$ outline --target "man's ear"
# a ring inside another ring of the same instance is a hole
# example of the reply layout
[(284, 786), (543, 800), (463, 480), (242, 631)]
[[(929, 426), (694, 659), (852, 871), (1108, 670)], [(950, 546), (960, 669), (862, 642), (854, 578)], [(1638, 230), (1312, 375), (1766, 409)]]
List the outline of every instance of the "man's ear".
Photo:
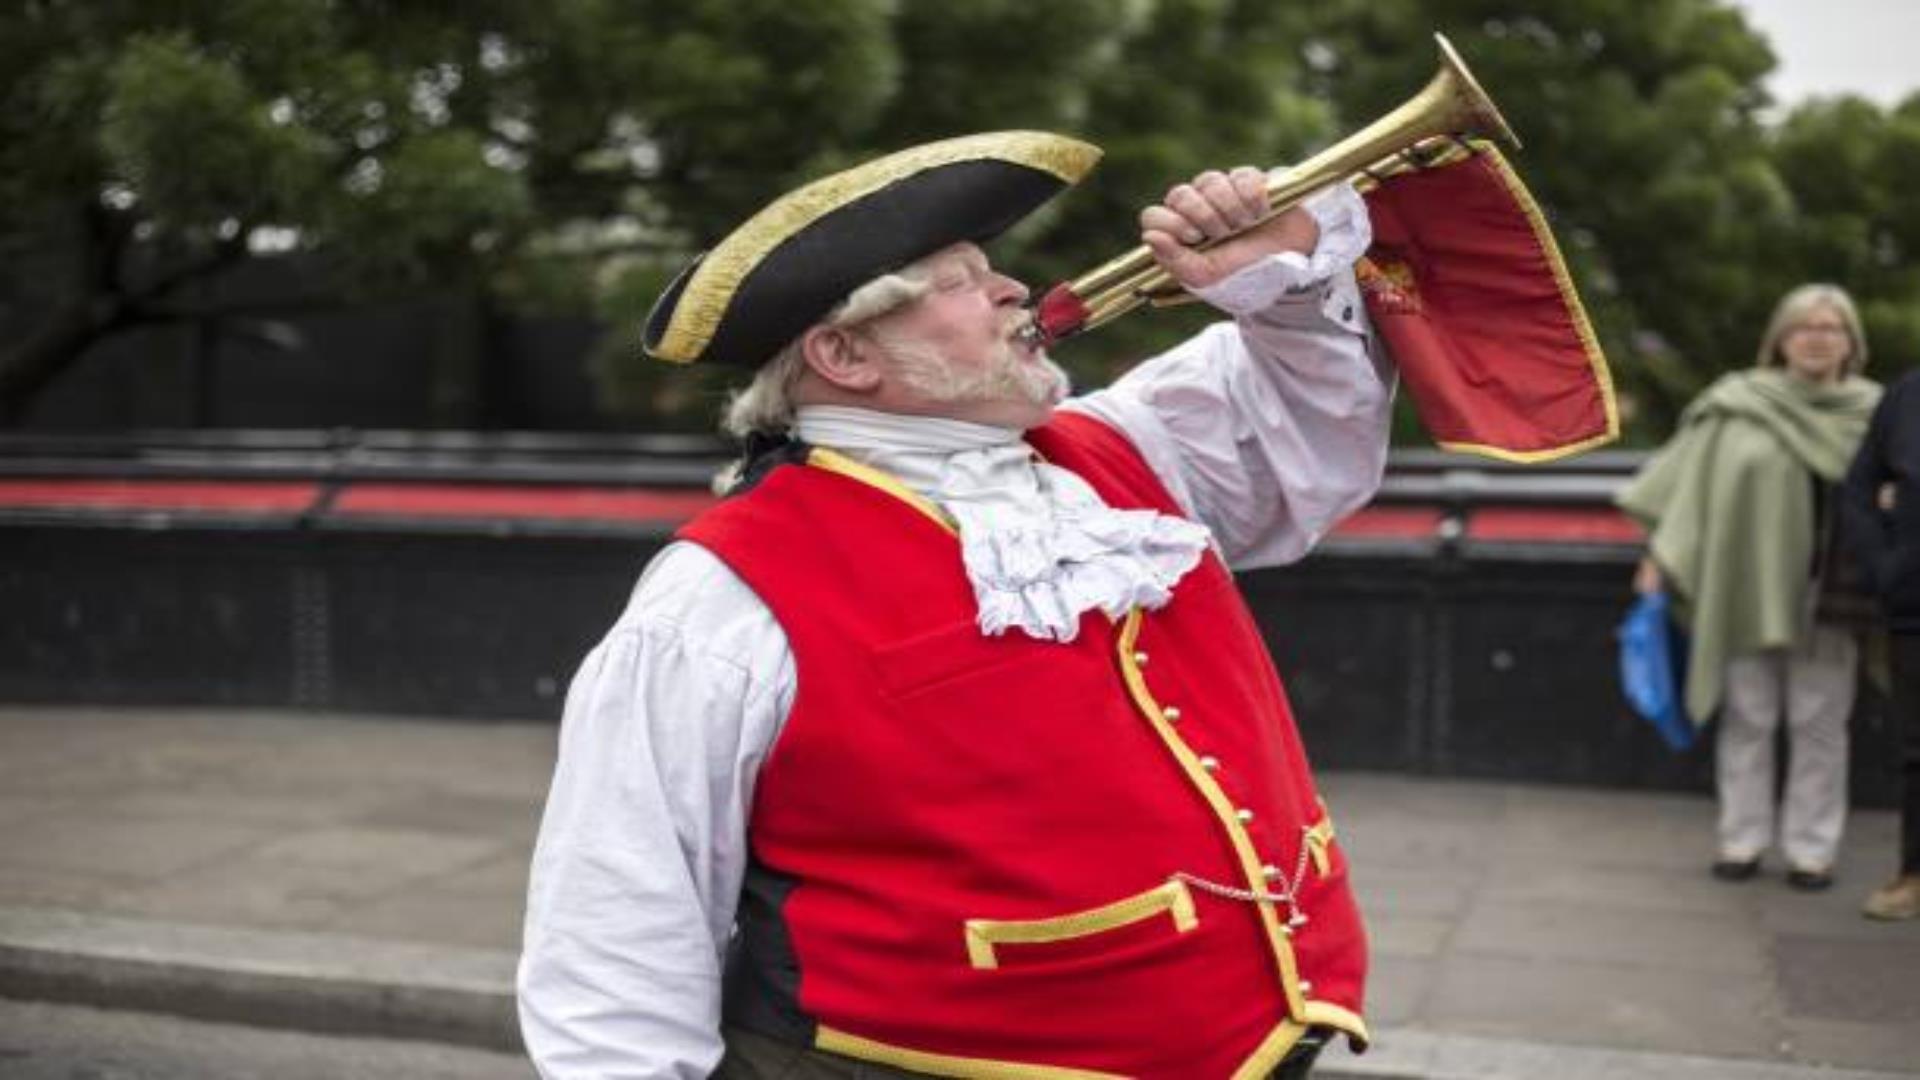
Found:
[(827, 326), (814, 326), (803, 333), (801, 340), (802, 355), (808, 368), (818, 377), (833, 387), (852, 393), (869, 393), (878, 386), (881, 376), (873, 347), (845, 329)]

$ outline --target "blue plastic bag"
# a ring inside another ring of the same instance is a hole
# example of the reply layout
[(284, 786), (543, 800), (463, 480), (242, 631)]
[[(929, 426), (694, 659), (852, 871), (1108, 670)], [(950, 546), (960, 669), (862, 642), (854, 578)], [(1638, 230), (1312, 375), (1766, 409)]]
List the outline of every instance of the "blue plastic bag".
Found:
[(1684, 684), (1684, 638), (1671, 622), (1668, 598), (1663, 592), (1640, 593), (1618, 628), (1620, 676), (1624, 696), (1634, 711), (1651, 724), (1672, 750), (1685, 750), (1693, 745), (1697, 731), (1684, 709), (1681, 688)]

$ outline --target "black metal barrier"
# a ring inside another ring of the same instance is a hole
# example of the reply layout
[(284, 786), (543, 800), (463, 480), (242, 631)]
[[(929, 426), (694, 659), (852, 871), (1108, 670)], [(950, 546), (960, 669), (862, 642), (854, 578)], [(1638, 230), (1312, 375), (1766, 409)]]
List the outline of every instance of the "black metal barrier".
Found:
[[(471, 717), (556, 718), (574, 666), (620, 612), (641, 568), (695, 504), (725, 453), (711, 441), (535, 436), (496, 438), (343, 432), (0, 441), (0, 701), (80, 704), (268, 706)], [(1640, 457), (1612, 452), (1527, 471), (1433, 452), (1397, 453), (1378, 500), (1300, 565), (1243, 574), (1242, 585), (1284, 676), (1311, 755), (1320, 766), (1643, 788), (1706, 790), (1710, 758), (1704, 747), (1674, 755), (1619, 699), (1613, 631), (1626, 606), (1637, 535), (1609, 509), (1608, 496)], [(1854, 717), (1854, 802), (1889, 806), (1894, 796), (1893, 739), (1885, 700), (1868, 685)]]

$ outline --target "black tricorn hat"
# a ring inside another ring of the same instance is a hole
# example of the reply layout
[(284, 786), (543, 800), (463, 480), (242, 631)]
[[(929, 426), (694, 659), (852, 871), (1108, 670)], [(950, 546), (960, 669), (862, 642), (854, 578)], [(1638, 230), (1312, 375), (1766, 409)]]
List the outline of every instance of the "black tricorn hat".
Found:
[(961, 241), (983, 242), (999, 234), (1091, 170), (1102, 151), (1080, 140), (1044, 132), (1009, 131), (963, 136), (906, 149), (817, 180), (775, 200), (680, 272), (656, 302), (644, 326), (644, 350), (654, 358), (681, 363), (705, 362), (752, 368), (761, 365), (865, 282)]

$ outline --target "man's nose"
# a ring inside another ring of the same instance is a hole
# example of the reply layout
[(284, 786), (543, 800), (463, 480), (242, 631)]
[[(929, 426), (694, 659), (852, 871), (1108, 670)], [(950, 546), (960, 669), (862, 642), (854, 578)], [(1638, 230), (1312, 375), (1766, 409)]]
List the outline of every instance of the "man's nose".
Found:
[(1022, 282), (1003, 274), (995, 273), (993, 277), (994, 301), (999, 304), (1024, 305), (1030, 293), (1029, 288)]

